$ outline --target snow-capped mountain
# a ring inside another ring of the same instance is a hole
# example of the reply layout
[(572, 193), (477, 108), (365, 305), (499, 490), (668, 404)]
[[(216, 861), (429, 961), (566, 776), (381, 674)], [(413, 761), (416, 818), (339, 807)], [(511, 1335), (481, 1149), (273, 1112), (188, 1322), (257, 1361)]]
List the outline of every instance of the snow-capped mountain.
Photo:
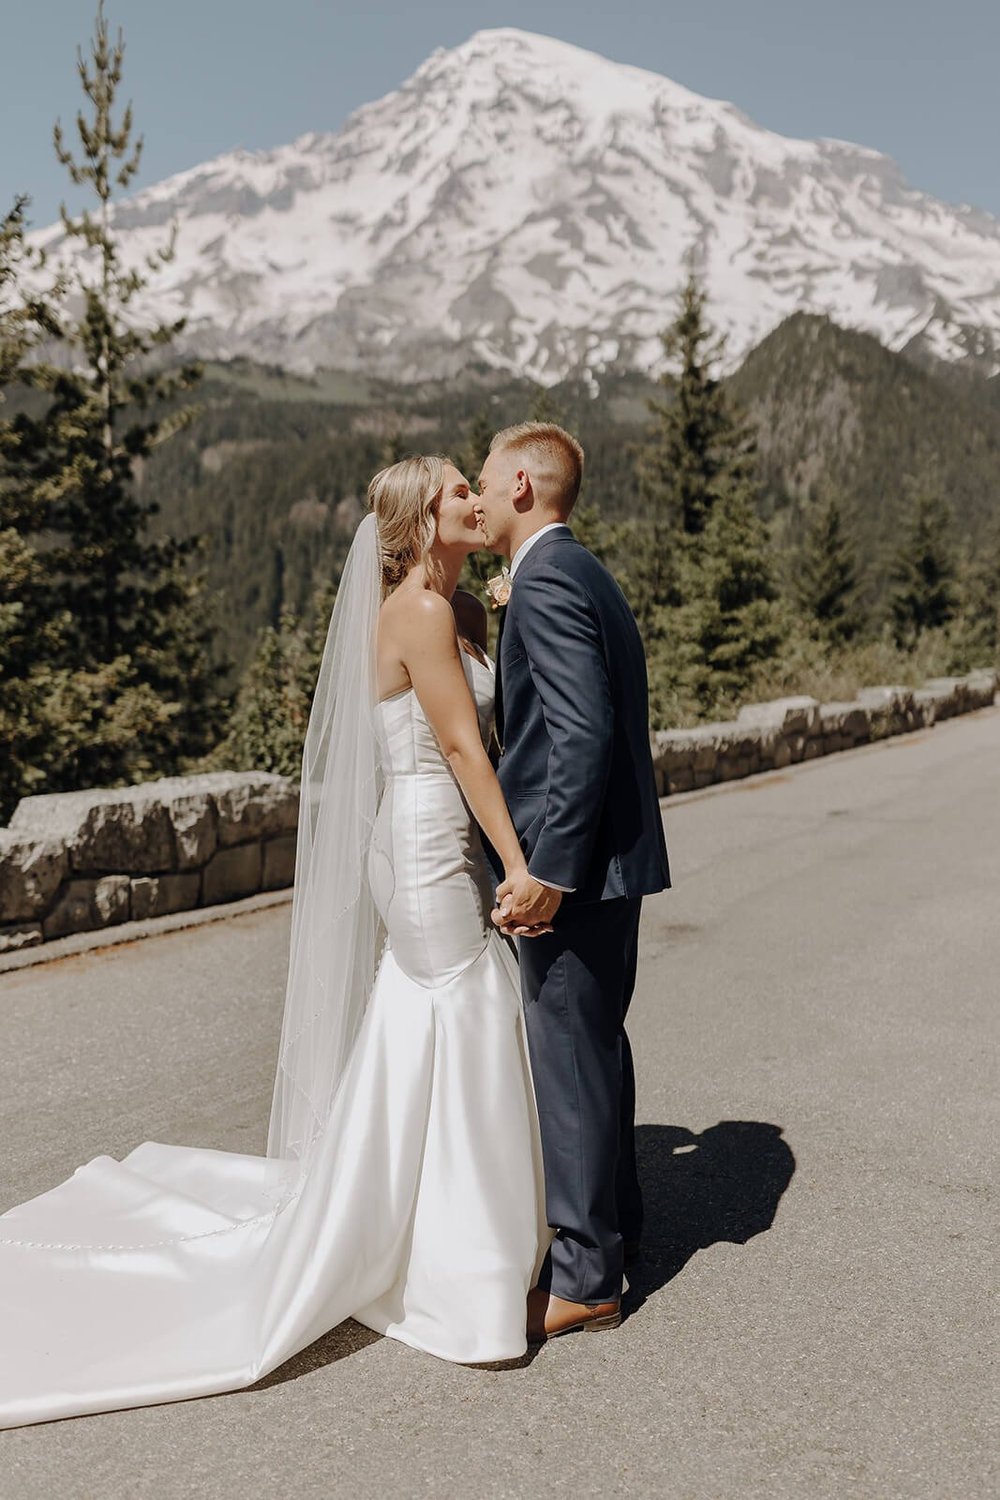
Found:
[[(436, 51), (400, 89), (356, 111), (338, 133), (308, 135), (269, 152), (236, 151), (163, 181), (119, 205), (115, 218), (136, 263), (162, 242), (171, 219), (179, 222), (176, 259), (158, 274), (145, 308), (156, 317), (188, 316), (187, 347), (208, 356), (245, 355), (303, 371), (326, 365), (406, 378), (453, 373), (474, 358), (527, 373), (546, 383), (581, 367), (655, 367), (688, 256), (707, 284), (713, 320), (728, 334), (731, 363), (794, 310), (821, 311), (898, 349), (916, 341), (945, 359), (984, 353), (1000, 364), (1000, 222), (972, 208), (948, 206), (907, 186), (896, 163), (876, 151), (834, 140), (796, 141), (760, 128), (730, 103), (706, 99), (659, 75), (615, 63), (561, 42), (511, 29), (481, 31), (460, 47)], [(63, 234), (56, 225), (34, 237), (54, 248)]]

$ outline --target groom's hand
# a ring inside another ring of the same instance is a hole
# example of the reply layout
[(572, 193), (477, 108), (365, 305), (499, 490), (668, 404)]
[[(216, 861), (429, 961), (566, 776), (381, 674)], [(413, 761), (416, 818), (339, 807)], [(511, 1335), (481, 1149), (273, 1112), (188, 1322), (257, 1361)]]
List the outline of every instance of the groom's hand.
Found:
[(493, 921), (502, 931), (510, 935), (531, 936), (552, 930), (551, 924), (562, 900), (562, 893), (535, 880), (526, 871), (517, 878), (504, 880), (497, 888), (497, 907), (492, 914)]

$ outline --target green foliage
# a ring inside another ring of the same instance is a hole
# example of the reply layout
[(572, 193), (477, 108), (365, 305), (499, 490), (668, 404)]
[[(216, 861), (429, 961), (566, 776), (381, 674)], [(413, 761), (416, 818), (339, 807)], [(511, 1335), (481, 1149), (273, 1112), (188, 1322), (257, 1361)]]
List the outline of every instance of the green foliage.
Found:
[(862, 622), (857, 603), (858, 587), (853, 547), (845, 531), (841, 506), (834, 497), (816, 511), (797, 559), (795, 597), (813, 631), (819, 638), (832, 643), (847, 641), (859, 632)]
[(719, 497), (754, 482), (754, 444), (751, 430), (735, 411), (715, 371), (724, 351), (724, 339), (716, 335), (706, 316), (706, 293), (692, 272), (680, 293), (676, 318), (662, 335), (665, 369), (660, 381), (662, 397), (646, 401), (653, 421), (637, 454), (636, 469), (639, 509), (629, 569), (630, 596), (642, 631), (652, 634), (660, 611), (680, 604), (682, 586), (679, 572), (686, 539), (702, 534)]
[(726, 383), (756, 427), (763, 514), (772, 520), (772, 535), (779, 554), (795, 557), (816, 507), (835, 494), (843, 503), (845, 524), (856, 558), (860, 604), (873, 622), (885, 618), (891, 587), (890, 575), (903, 533), (910, 524), (911, 494), (932, 476), (935, 490), (948, 498), (957, 535), (977, 544), (988, 533), (1000, 504), (1000, 379), (958, 378), (949, 366), (928, 362), (920, 365), (883, 347), (874, 336), (841, 328), (821, 316), (799, 313), (787, 319), (754, 349)]
[[(130, 304), (149, 278), (124, 264), (109, 214), (113, 191), (127, 186), (138, 167), (142, 142), (131, 148), (132, 112), (129, 104), (118, 126), (113, 118), (125, 47), (110, 44), (101, 0), (89, 61), (78, 53), (78, 70), (92, 112), (77, 114), (81, 160), (71, 154), (57, 122), (54, 147), (75, 185), (91, 188), (98, 205), (73, 217), (60, 208), (66, 241), (81, 248), (48, 296), (21, 297), (17, 317), (20, 340), (4, 363), (31, 395), (0, 428), (0, 520), (19, 540), (7, 539), (3, 591), (8, 609), (44, 622), (33, 669), (52, 692), (37, 701), (59, 705), (75, 719), (46, 732), (64, 748), (46, 756), (30, 748), (40, 739), (19, 709), (20, 766), (8, 776), (8, 802), (19, 785), (58, 790), (84, 785), (119, 784), (181, 769), (215, 741), (228, 707), (218, 688), (225, 665), (211, 660), (212, 614), (203, 583), (190, 565), (205, 546), (197, 537), (149, 536), (157, 506), (140, 498), (142, 466), (189, 423), (195, 413), (178, 400), (199, 376), (197, 365), (164, 370), (161, 359), (184, 322), (141, 330), (130, 320)], [(153, 272), (173, 255), (173, 239), (146, 262)], [(23, 358), (25, 340), (44, 345), (27, 364)], [(18, 223), (7, 222), (7, 245), (16, 244)], [(32, 695), (10, 689), (22, 705)]]
[(914, 500), (908, 529), (891, 570), (892, 591), (890, 603), (895, 639), (900, 646), (911, 646), (923, 631), (941, 628), (949, 623), (957, 613), (958, 601), (955, 566), (950, 538), (952, 518), (948, 506), (933, 494), (922, 492)]
[(1000, 516), (982, 546), (965, 565), (960, 579), (961, 611), (952, 629), (954, 648), (953, 670), (966, 671), (979, 666), (994, 664), (1000, 666)]
[(225, 739), (201, 762), (200, 769), (265, 770), (299, 778), (303, 744), (336, 591), (333, 585), (324, 584), (315, 591), (307, 619), (300, 619), (291, 608), (282, 609), (277, 629), (267, 626), (260, 633), (255, 653), (241, 684)]
[(660, 610), (649, 652), (651, 719), (656, 728), (683, 717), (725, 718), (739, 704), (763, 664), (777, 657), (791, 629), (788, 614), (779, 599), (769, 560), (767, 533), (745, 490), (738, 486), (716, 497), (702, 533), (683, 539), (679, 574), (682, 603)]

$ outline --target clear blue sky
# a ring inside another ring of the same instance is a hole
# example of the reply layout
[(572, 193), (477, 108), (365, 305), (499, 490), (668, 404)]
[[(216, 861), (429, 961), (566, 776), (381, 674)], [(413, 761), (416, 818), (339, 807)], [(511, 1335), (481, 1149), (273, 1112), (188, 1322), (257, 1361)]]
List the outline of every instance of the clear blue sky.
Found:
[[(397, 87), (435, 47), (456, 45), (482, 26), (510, 25), (541, 32), (665, 74), (703, 94), (730, 99), (760, 123), (787, 135), (839, 137), (881, 149), (898, 160), (912, 183), (952, 202), (971, 202), (1000, 216), (1000, 3), (996, 0), (610, 0), (530, 0), (493, 6), (483, 0), (363, 0), (353, 8), (327, 0), (105, 0), (109, 20), (126, 32), (125, 84), (146, 142), (139, 188), (234, 147), (260, 148), (284, 143), (307, 131), (336, 129), (354, 107)], [(50, 147), (54, 118), (72, 127), (80, 97), (74, 49), (89, 38), (97, 0), (4, 0), (0, 10), (0, 210), (21, 190), (32, 194), (31, 220), (36, 227), (51, 222), (70, 186)]]

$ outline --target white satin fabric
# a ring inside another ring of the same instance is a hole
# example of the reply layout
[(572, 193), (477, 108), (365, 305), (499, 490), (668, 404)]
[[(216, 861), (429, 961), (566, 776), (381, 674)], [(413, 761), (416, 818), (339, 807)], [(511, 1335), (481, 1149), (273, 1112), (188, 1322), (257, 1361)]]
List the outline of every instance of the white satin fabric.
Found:
[[(540, 1141), (524, 1032), (516, 962), (489, 922), (490, 888), (477, 828), (413, 692), (409, 689), (380, 705), (388, 776), (369, 856), (369, 879), (389, 937), (359, 1035), (310, 1170), (300, 1174), (297, 1162), (145, 1142), (121, 1160), (97, 1156), (59, 1186), (0, 1216), (0, 1427), (215, 1393), (250, 1385), (348, 1316), (418, 1349), (457, 1362), (485, 1362), (517, 1357), (525, 1351), (525, 1299), (552, 1236), (545, 1221)], [(492, 714), (492, 670), (468, 655), (464, 657), (485, 737)]]

